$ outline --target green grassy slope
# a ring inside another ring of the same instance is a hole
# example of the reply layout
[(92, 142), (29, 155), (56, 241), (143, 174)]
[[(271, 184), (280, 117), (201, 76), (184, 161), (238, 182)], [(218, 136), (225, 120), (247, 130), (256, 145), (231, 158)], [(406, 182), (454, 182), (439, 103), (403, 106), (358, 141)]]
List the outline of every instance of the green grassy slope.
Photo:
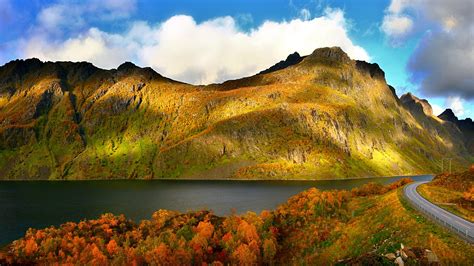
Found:
[(316, 50), (300, 63), (278, 71), (208, 86), (193, 86), (166, 79), (149, 68), (138, 68), (126, 62), (116, 70), (101, 70), (87, 63), (43, 63), (38, 60), (14, 61), (0, 68), (0, 179), (11, 179), (188, 178), (303, 179), (338, 178), (364, 176), (418, 174), (438, 171), (437, 161), (446, 156), (454, 158), (453, 167), (465, 167), (472, 159), (460, 137), (459, 130), (433, 116), (415, 117), (400, 102), (385, 82), (383, 71), (375, 65), (350, 60), (340, 48), (323, 48)]

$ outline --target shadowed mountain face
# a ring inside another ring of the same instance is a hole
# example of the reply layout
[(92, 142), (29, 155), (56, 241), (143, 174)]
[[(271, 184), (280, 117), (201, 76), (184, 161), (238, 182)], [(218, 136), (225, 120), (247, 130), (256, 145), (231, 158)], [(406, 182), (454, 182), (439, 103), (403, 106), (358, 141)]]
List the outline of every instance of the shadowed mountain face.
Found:
[(432, 107), (431, 106), (428, 102), (428, 101), (424, 99), (420, 99), (410, 93), (408, 93), (401, 96), (400, 100), (412, 113), (414, 115), (422, 117), (425, 116), (429, 117), (433, 115)]
[(453, 168), (467, 165), (471, 156), (458, 126), (433, 116), (416, 97), (408, 101), (399, 101), (391, 87), (386, 84), (383, 71), (375, 64), (352, 60), (338, 47), (318, 49), (308, 56), (291, 55), (277, 67), (259, 75), (207, 86), (193, 86), (164, 78), (150, 68), (140, 68), (130, 63), (124, 63), (115, 70), (101, 70), (88, 63), (48, 62), (44, 63), (36, 59), (12, 61), (0, 68), (0, 179), (9, 179), (190, 178), (248, 178), (252, 179), (333, 178), (419, 174), (439, 171), (438, 161), (444, 157), (454, 157)]
[(463, 120), (459, 120), (455, 115), (451, 109), (446, 109), (443, 113), (438, 116), (441, 119), (452, 123), (461, 131), (464, 138), (465, 144), (468, 150), (473, 154), (474, 154), (474, 123), (471, 118), (467, 118)]
[(286, 60), (283, 60), (274, 65), (267, 69), (260, 72), (259, 74), (265, 74), (284, 69), (290, 66), (295, 65), (301, 62), (304, 58), (299, 55), (299, 53), (295, 52), (294, 53), (289, 55)]

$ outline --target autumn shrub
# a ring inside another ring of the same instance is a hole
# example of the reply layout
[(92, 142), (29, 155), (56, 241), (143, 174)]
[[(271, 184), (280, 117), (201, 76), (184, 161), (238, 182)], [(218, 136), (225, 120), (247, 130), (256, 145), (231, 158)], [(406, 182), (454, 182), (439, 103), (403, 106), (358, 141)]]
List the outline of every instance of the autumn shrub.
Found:
[(470, 202), (474, 202), (474, 186), (472, 186), (469, 190), (463, 193), (463, 199), (466, 201)]
[(438, 175), (434, 177), (432, 182), (429, 184), (442, 187), (460, 192), (467, 192), (474, 184), (474, 171), (468, 170), (463, 172), (457, 173), (443, 173)]
[(385, 186), (381, 184), (372, 182), (365, 184), (360, 187), (352, 189), (352, 192), (351, 190), (353, 196), (365, 196), (380, 195), (388, 192), (389, 191), (396, 189), (400, 187), (414, 181), (410, 178), (403, 178), (401, 179)]
[(4, 252), (0, 252), (0, 264), (55, 264), (124, 265), (200, 265), (209, 264), (220, 265), (291, 264), (291, 258), (304, 258), (309, 265), (315, 255), (314, 251), (327, 245), (334, 237), (335, 232), (351, 218), (352, 213), (349, 204), (354, 196), (372, 195), (397, 188), (411, 180), (403, 179), (388, 186), (369, 184), (351, 192), (342, 190), (328, 191), (321, 191), (315, 188), (308, 189), (292, 197), (273, 211), (263, 211), (258, 215), (252, 212), (240, 215), (233, 214), (225, 217), (219, 217), (208, 211), (201, 211), (185, 213), (163, 210), (156, 211), (149, 220), (144, 220), (138, 224), (126, 219), (123, 215), (117, 216), (106, 214), (94, 220), (85, 220), (78, 223), (69, 222), (57, 227), (51, 227), (43, 229), (29, 229), (24, 237), (10, 244)]

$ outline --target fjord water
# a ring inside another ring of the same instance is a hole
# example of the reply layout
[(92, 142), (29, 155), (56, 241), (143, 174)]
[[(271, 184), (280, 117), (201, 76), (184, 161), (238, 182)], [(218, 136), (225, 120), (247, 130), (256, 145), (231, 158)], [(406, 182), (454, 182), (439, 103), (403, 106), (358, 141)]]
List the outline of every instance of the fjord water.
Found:
[[(238, 213), (249, 211), (259, 212), (265, 209), (273, 209), (293, 195), (311, 187), (315, 187), (322, 190), (335, 189), (350, 189), (368, 182), (377, 182), (385, 184), (398, 180), (402, 177), (383, 177), (375, 178), (340, 180), (302, 181), (220, 181), (190, 180), (164, 180), (148, 181), (128, 180), (106, 181), (66, 181), (62, 182), (42, 181), (10, 181), (0, 182), (0, 245), (5, 244), (23, 236), (28, 228), (44, 228), (52, 225), (57, 226), (65, 222), (96, 218), (102, 213), (125, 214), (128, 218), (138, 222), (143, 219), (149, 219), (154, 211), (161, 209), (177, 210), (183, 212), (191, 210), (210, 209), (219, 215), (229, 214), (233, 208)], [(416, 181), (432, 180), (432, 175), (412, 177)]]

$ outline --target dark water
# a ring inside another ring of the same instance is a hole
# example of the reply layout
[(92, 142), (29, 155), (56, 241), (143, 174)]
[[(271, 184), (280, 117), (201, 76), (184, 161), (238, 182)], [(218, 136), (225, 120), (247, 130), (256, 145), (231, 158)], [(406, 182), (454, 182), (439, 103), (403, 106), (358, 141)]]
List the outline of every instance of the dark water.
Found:
[[(110, 212), (116, 214), (123, 214), (137, 222), (143, 219), (148, 219), (155, 210), (162, 209), (177, 210), (183, 212), (190, 210), (205, 209), (212, 209), (216, 214), (221, 215), (230, 214), (232, 207), (239, 213), (250, 211), (259, 212), (265, 209), (272, 209), (284, 202), (291, 196), (308, 188), (315, 187), (323, 190), (334, 189), (350, 189), (371, 181), (387, 184), (396, 180), (401, 177), (384, 177), (380, 178), (321, 181), (188, 181), (184, 180), (168, 181), (130, 181), (126, 180), (114, 181), (82, 181), (60, 182), (36, 181), (8, 181), (0, 182), (0, 245), (21, 237), (29, 227), (40, 228), (63, 223), (69, 221), (78, 221), (98, 217), (101, 213)], [(433, 176), (416, 176), (415, 180), (431, 180)]]

